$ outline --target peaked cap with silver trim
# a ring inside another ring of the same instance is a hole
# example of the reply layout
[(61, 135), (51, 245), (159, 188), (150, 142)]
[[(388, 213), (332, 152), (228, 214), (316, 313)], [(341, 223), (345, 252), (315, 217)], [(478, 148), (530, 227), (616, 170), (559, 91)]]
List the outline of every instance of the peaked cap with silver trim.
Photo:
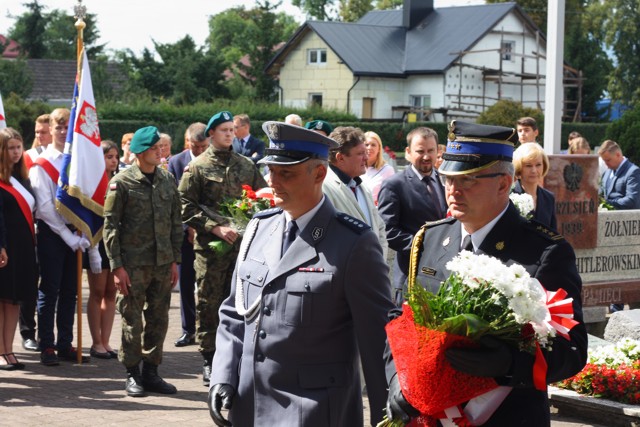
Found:
[(310, 159), (316, 159), (327, 160), (329, 155), (329, 150), (340, 146), (336, 141), (321, 134), (301, 127), (281, 122), (269, 121), (262, 125), (263, 130), (271, 142), (271, 146), (265, 150), (265, 157), (258, 162), (261, 164), (273, 164), (292, 165), (304, 162)]

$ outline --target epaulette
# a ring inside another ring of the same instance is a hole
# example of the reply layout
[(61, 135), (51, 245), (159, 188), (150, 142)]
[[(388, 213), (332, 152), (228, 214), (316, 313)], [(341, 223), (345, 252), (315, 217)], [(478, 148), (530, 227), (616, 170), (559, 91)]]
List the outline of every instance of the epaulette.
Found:
[(340, 212), (336, 212), (336, 219), (341, 223), (345, 225), (350, 229), (360, 234), (372, 228), (369, 225), (362, 221), (347, 214)]
[(555, 242), (564, 240), (563, 235), (559, 234), (544, 224), (534, 219), (527, 220), (527, 227), (547, 239)]
[(444, 218), (439, 220), (433, 221), (427, 221), (424, 225), (425, 228), (431, 228), (435, 226), (455, 221), (455, 218), (451, 217), (446, 217)]
[(253, 218), (266, 218), (282, 212), (282, 209), (278, 207), (275, 207), (258, 212), (253, 215)]

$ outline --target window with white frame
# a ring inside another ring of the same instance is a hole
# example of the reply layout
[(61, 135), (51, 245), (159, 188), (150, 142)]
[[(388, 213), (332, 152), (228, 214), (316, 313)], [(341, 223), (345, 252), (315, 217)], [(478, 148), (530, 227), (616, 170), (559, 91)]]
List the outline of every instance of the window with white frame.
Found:
[(308, 64), (316, 64), (314, 65), (322, 64), (326, 64), (327, 60), (327, 54), (326, 49), (308, 49), (307, 54)]
[(424, 111), (419, 110), (427, 110), (431, 108), (431, 99), (430, 95), (410, 95), (409, 98), (410, 105), (417, 111), (417, 120), (422, 121), (429, 115)]
[(502, 60), (514, 62), (515, 60), (513, 53), (515, 52), (515, 41), (502, 41), (501, 46), (501, 52)]

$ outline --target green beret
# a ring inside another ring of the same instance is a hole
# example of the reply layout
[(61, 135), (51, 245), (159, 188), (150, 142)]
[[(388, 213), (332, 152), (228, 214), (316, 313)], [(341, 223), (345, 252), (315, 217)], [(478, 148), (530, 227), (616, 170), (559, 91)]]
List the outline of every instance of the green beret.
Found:
[(312, 130), (320, 130), (325, 132), (327, 136), (333, 132), (333, 126), (327, 122), (322, 120), (316, 120), (308, 122), (303, 126), (307, 129)]
[(209, 137), (209, 131), (215, 129), (219, 125), (223, 123), (233, 121), (233, 115), (228, 111), (221, 111), (211, 117), (209, 121), (205, 130), (205, 135)]
[(158, 129), (154, 126), (148, 126), (137, 130), (134, 134), (130, 143), (130, 151), (135, 154), (141, 153), (147, 150), (153, 146), (160, 138), (160, 134)]

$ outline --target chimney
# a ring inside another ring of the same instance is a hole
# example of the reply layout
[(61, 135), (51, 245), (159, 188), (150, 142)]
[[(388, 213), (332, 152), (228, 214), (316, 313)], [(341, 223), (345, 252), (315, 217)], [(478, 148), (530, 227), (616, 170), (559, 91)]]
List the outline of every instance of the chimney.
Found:
[(428, 14), (432, 12), (434, 8), (433, 4), (433, 0), (403, 0), (403, 26), (408, 30), (413, 28), (426, 18)]

